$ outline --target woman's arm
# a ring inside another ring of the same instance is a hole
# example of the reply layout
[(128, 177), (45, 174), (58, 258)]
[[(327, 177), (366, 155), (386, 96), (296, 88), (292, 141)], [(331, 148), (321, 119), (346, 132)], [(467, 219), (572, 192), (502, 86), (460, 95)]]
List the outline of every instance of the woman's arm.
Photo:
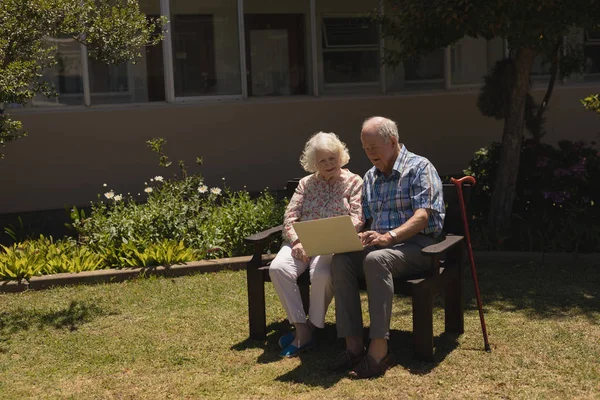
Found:
[(284, 239), (293, 245), (298, 242), (298, 237), (292, 226), (293, 222), (297, 222), (301, 219), (304, 200), (305, 179), (301, 179), (288, 205), (284, 214), (283, 231)]
[(358, 233), (362, 229), (365, 222), (365, 220), (362, 208), (362, 195), (363, 181), (360, 177), (356, 176), (355, 180), (352, 185), (350, 194), (349, 199), (350, 210), (350, 214), (353, 223)]

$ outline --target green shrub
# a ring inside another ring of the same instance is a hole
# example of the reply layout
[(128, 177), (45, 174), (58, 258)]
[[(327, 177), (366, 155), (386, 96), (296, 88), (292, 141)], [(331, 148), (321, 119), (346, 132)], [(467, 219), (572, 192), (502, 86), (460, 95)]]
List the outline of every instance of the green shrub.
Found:
[(208, 189), (199, 176), (191, 176), (178, 180), (164, 180), (151, 186), (145, 203), (139, 203), (130, 198), (114, 201), (114, 195), (109, 195), (109, 199), (95, 203), (92, 207), (91, 214), (87, 217), (76, 209), (72, 210), (72, 225), (79, 233), (79, 241), (105, 257), (107, 261), (115, 266), (122, 265), (120, 259), (132, 257), (115, 254), (116, 249), (121, 249), (123, 245), (128, 248), (141, 250), (153, 244), (165, 241), (181, 242), (187, 247), (195, 250), (198, 258), (241, 255), (248, 254), (249, 248), (244, 245), (243, 238), (259, 231), (281, 223), (284, 208), (284, 204), (277, 204), (273, 196), (266, 191), (254, 200), (246, 191), (233, 192), (216, 188)]
[(0, 252), (0, 280), (16, 280), (20, 282), (22, 280), (29, 280), (32, 276), (41, 275), (44, 264), (44, 253), (40, 252), (32, 243), (28, 242), (18, 243), (11, 246), (1, 246), (4, 252)]
[(110, 248), (104, 255), (105, 259), (111, 260), (111, 265), (130, 267), (151, 267), (161, 265), (169, 266), (175, 264), (179, 264), (196, 260), (200, 258), (198, 251), (188, 248), (184, 245), (183, 241), (164, 240), (160, 242), (149, 244), (145, 246), (132, 242), (126, 243), (122, 243), (119, 248)]
[[(77, 234), (77, 240), (67, 238), (58, 241), (42, 236), (37, 239), (24, 241), (0, 251), (0, 279), (28, 279), (33, 275), (88, 271), (108, 267), (149, 267), (174, 264), (214, 257), (246, 255), (252, 251), (244, 242), (244, 237), (281, 223), (285, 204), (276, 202), (275, 198), (266, 191), (253, 199), (246, 190), (235, 192), (228, 189), (208, 188), (199, 174), (189, 175), (185, 163), (179, 159), (180, 174), (172, 179), (164, 179), (161, 175), (152, 178), (143, 191), (143, 201), (136, 200), (132, 195), (117, 194), (112, 190), (98, 196), (98, 201), (93, 203), (89, 215), (75, 207), (70, 211), (71, 221), (69, 225)], [(163, 152), (164, 139), (152, 139), (147, 143), (159, 156), (159, 164), (166, 168), (173, 164)], [(20, 237), (19, 229), (12, 227), (6, 231), (17, 241)], [(275, 250), (280, 240), (275, 240), (271, 248)], [(201, 165), (202, 160), (198, 158), (196, 162)]]
[(77, 273), (85, 271), (91, 271), (104, 268), (106, 263), (102, 257), (85, 246), (79, 245), (72, 239), (67, 239), (55, 242), (50, 238), (46, 238), (41, 235), (39, 240), (30, 242), (44, 255), (44, 263), (42, 271), (43, 274), (68, 273)]
[(0, 252), (0, 280), (28, 280), (33, 276), (66, 272), (75, 273), (105, 268), (104, 258), (84, 246), (78, 245), (73, 239), (66, 239), (55, 242), (51, 237), (41, 236), (37, 239), (31, 239), (8, 247), (2, 246), (3, 252)]
[(597, 95), (591, 95), (581, 100), (582, 103), (586, 109), (597, 113), (600, 115), (600, 94), (595, 94)]
[(477, 185), (473, 188), (472, 209), (475, 220), (475, 230), (474, 239), (479, 239), (479, 246), (491, 248), (501, 247), (522, 250), (599, 252), (600, 248), (600, 227), (597, 223), (600, 219), (600, 158), (596, 149), (581, 142), (560, 141), (557, 148), (547, 144), (536, 144), (529, 139), (523, 142), (510, 235), (494, 243), (487, 241), (485, 224), (489, 212), (490, 202), (500, 157), (500, 144), (494, 143), (487, 148), (478, 150), (465, 173), (474, 176), (477, 180)]

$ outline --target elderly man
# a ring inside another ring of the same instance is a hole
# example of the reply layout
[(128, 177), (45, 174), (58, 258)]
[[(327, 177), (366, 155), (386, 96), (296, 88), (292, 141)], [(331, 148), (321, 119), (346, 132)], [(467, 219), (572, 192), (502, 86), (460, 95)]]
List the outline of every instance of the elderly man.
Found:
[[(396, 122), (382, 117), (371, 117), (362, 124), (361, 141), (366, 154), (374, 166), (364, 176), (362, 205), (365, 218), (370, 222), (370, 229), (359, 234), (365, 249), (360, 252), (333, 255), (332, 274), (335, 298), (338, 337), (345, 338), (347, 348), (330, 364), (330, 369), (341, 372), (350, 369), (350, 376), (354, 378), (368, 378), (384, 374), (393, 363), (388, 352), (388, 344), (393, 294), (393, 279), (419, 274), (430, 266), (429, 260), (420, 253), (422, 248), (434, 243), (442, 229), (445, 213), (442, 183), (436, 170), (427, 159), (412, 153), (400, 142)], [(370, 343), (367, 352), (363, 344), (363, 324), (357, 277), (364, 277), (366, 281), (370, 316)]]

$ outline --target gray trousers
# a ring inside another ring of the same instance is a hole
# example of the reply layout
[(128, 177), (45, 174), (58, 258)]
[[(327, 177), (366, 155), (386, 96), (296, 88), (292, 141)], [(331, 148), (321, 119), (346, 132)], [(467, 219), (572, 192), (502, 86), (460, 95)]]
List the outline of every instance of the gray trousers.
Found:
[(430, 258), (421, 255), (422, 248), (435, 243), (435, 238), (419, 234), (402, 243), (387, 248), (369, 247), (362, 251), (349, 253), (335, 254), (332, 260), (332, 277), (335, 301), (337, 334), (339, 338), (363, 335), (363, 323), (361, 305), (357, 278), (364, 277), (366, 282), (370, 319), (370, 339), (383, 338), (389, 339), (389, 333), (392, 303), (394, 294), (393, 278), (400, 278), (418, 274), (424, 271), (430, 267)]

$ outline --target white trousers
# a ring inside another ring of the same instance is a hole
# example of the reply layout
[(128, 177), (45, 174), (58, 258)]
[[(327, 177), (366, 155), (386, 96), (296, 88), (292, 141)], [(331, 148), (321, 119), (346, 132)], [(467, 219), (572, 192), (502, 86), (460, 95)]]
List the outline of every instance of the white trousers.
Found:
[(269, 271), (270, 277), (277, 293), (291, 323), (306, 323), (306, 318), (298, 285), (297, 279), (308, 267), (311, 281), (309, 317), (310, 322), (319, 329), (324, 327), (326, 311), (333, 297), (333, 290), (330, 267), (332, 255), (326, 255), (311, 257), (308, 263), (293, 258), (291, 253), (292, 247), (288, 244), (284, 244), (271, 264)]

